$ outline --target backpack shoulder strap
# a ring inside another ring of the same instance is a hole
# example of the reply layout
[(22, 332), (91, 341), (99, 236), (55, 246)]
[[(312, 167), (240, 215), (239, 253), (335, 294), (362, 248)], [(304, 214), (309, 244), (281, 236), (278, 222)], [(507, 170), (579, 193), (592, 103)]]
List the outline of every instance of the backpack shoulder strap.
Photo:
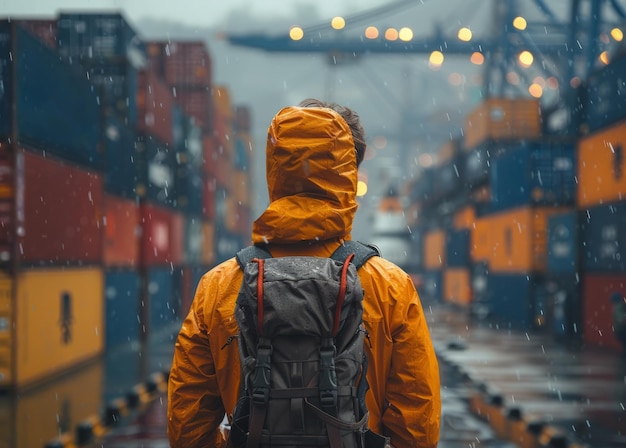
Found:
[(244, 270), (246, 265), (253, 259), (256, 258), (263, 259), (272, 258), (271, 254), (268, 250), (265, 245), (252, 245), (240, 250), (236, 255), (236, 258), (242, 270)]
[(350, 254), (354, 254), (354, 258), (352, 262), (356, 267), (358, 269), (369, 259), (374, 256), (380, 256), (380, 251), (374, 246), (351, 240), (347, 240), (337, 248), (330, 258), (334, 260), (343, 262)]

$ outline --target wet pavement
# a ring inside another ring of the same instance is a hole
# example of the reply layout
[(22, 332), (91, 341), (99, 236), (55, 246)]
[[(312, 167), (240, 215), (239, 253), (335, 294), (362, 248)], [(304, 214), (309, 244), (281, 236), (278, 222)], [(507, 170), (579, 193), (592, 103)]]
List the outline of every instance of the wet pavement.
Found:
[[(523, 448), (553, 447), (558, 448), (598, 447), (609, 448), (626, 447), (626, 361), (617, 353), (595, 348), (576, 348), (563, 346), (545, 335), (513, 331), (491, 327), (487, 322), (471, 320), (466, 312), (457, 308), (437, 304), (424, 306), (440, 363), (442, 383), (442, 424), (440, 448), (474, 447)], [(78, 446), (108, 448), (167, 447), (166, 424), (167, 372), (170, 364), (175, 336), (178, 328), (174, 325), (159, 332), (145, 346), (135, 345), (107, 355), (102, 394), (104, 406), (90, 418), (82, 418), (78, 424), (44, 446), (48, 448)]]

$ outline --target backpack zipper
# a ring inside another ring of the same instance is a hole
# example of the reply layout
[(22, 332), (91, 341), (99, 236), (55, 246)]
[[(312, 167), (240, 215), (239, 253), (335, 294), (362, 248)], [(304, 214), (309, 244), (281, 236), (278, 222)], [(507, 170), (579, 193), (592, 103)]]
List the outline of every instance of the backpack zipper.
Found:
[(233, 340), (237, 339), (239, 336), (239, 334), (235, 334), (228, 337), (225, 343), (221, 348), (222, 351), (224, 349), (233, 342)]

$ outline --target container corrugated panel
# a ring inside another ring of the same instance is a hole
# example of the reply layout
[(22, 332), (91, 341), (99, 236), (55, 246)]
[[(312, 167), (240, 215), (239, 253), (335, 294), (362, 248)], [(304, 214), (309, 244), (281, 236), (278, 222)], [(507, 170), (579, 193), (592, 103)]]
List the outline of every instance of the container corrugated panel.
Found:
[(106, 330), (105, 337), (105, 342), (107, 350), (139, 340), (140, 336), (139, 319), (139, 314), (141, 298), (141, 279), (137, 270), (131, 269), (107, 269), (105, 273), (105, 326)]
[(215, 179), (208, 178), (205, 174), (203, 177), (203, 192), (204, 190), (203, 199), (203, 214), (204, 218), (211, 220), (215, 219), (217, 215), (216, 206), (216, 195), (217, 187)]
[(577, 272), (579, 267), (580, 248), (579, 219), (579, 211), (569, 211), (548, 218), (548, 225), (547, 272), (557, 274), (571, 274)]
[(526, 205), (574, 205), (576, 201), (577, 184), (576, 173), (576, 152), (573, 144), (541, 142), (537, 143), (521, 144), (516, 148), (512, 148), (492, 161), (490, 173), (490, 182), (492, 194), (491, 211), (503, 210)]
[(89, 78), (95, 87), (93, 88), (98, 95), (98, 103), (103, 114), (108, 115), (113, 115), (119, 117), (125, 124), (136, 127), (138, 123), (137, 95), (139, 79), (138, 69), (132, 65), (130, 61), (124, 59), (117, 61), (105, 61), (99, 64), (93, 65), (85, 65), (84, 68), (89, 74)]
[(235, 148), (234, 159), (233, 163), (235, 168), (239, 170), (246, 170), (251, 168), (250, 163), (250, 155), (252, 152), (252, 141), (250, 135), (246, 133), (238, 133), (235, 138)]
[(202, 255), (201, 262), (206, 266), (213, 266), (216, 261), (216, 250), (215, 227), (214, 223), (210, 221), (204, 221), (202, 225), (203, 244), (202, 245)]
[(196, 122), (194, 118), (183, 113), (179, 106), (174, 107), (179, 110), (182, 115), (182, 137), (183, 139), (180, 151), (184, 153), (186, 161), (196, 168), (200, 170), (204, 161), (203, 135), (201, 127)]
[(0, 151), (1, 154), (0, 159), (0, 269), (7, 268), (13, 257), (13, 248), (16, 235), (15, 221), (16, 213), (14, 200), (15, 194), (15, 174), (13, 158), (11, 153)]
[(96, 357), (102, 353), (104, 340), (104, 305), (103, 301), (104, 281), (102, 268), (84, 268), (34, 269), (20, 271), (16, 278), (16, 295), (17, 321), (12, 324), (16, 332), (16, 376), (13, 380), (15, 386), (25, 386), (71, 369), (88, 360)]
[(227, 229), (231, 232), (240, 235), (245, 238), (249, 236), (249, 231), (251, 228), (251, 211), (249, 206), (243, 205), (235, 201), (235, 199), (230, 195), (227, 199), (227, 210), (224, 221)]
[(125, 124), (117, 116), (108, 116), (104, 118), (103, 133), (104, 163), (104, 185), (105, 191), (111, 194), (135, 200), (138, 181), (136, 144), (137, 140), (137, 134), (134, 128)]
[(213, 130), (212, 115), (212, 101), (210, 88), (206, 87), (198, 87), (177, 86), (172, 88), (174, 96), (174, 100), (180, 107), (184, 114), (194, 118), (196, 125), (200, 127), (204, 133), (212, 134)]
[(8, 413), (6, 421), (4, 417), (0, 436), (6, 447), (22, 448), (46, 446), (45, 441), (58, 440), (59, 434), (71, 431), (85, 421), (101, 412), (104, 380), (104, 363), (98, 360), (81, 367), (53, 381), (49, 381), (35, 387), (20, 391), (14, 394), (3, 395), (3, 413)]
[(585, 107), (589, 131), (593, 132), (617, 122), (626, 119), (626, 105), (623, 99), (626, 98), (626, 56), (622, 56), (603, 67), (590, 74), (587, 80), (586, 87), (586, 102)]
[(117, 59), (132, 58), (137, 64), (144, 63), (146, 59), (144, 43), (121, 13), (61, 13), (58, 17), (58, 43), (60, 54), (64, 57), (87, 61), (99, 61), (103, 59), (113, 60)]
[(410, 200), (418, 202), (428, 201), (432, 198), (434, 191), (434, 183), (435, 171), (434, 167), (432, 167), (421, 170), (417, 178), (412, 183), (410, 189)]
[(155, 136), (150, 134), (139, 134), (136, 144), (137, 158), (135, 164), (137, 172), (138, 183), (136, 188), (137, 196), (142, 199), (146, 199), (153, 202), (173, 208), (176, 204), (175, 181), (175, 175), (178, 164), (176, 158), (176, 150), (163, 142)]
[(153, 267), (147, 270), (147, 284), (149, 315), (150, 316), (149, 327), (151, 332), (156, 331), (163, 327), (167, 324), (176, 321), (179, 317), (179, 310), (176, 303), (174, 289), (174, 277), (173, 270), (169, 267)]
[(468, 267), (470, 263), (470, 229), (464, 229), (462, 230), (454, 230), (448, 231), (445, 245), (446, 255), (446, 265), (449, 267)]
[(475, 209), (473, 205), (468, 205), (459, 210), (454, 214), (453, 223), (454, 228), (458, 230), (464, 229), (468, 229), (473, 228), (476, 218)]
[(203, 220), (197, 217), (187, 216), (186, 219), (186, 226), (184, 238), (185, 238), (185, 253), (184, 262), (190, 264), (198, 264), (202, 263), (203, 251)]
[(492, 298), (489, 295), (488, 280), (489, 282), (489, 272), (488, 263), (483, 260), (476, 260), (478, 261), (473, 261), (470, 267), (470, 280), (472, 299), (470, 307), (470, 314), (476, 318), (483, 319), (489, 316), (491, 312), (491, 302)]
[(189, 164), (182, 164), (178, 166), (176, 173), (176, 182), (175, 189), (177, 197), (176, 202), (176, 208), (180, 211), (186, 214), (202, 216), (204, 213), (205, 202), (204, 197), (204, 176), (198, 169)]
[(464, 306), (468, 306), (472, 300), (471, 281), (470, 270), (467, 268), (449, 268), (443, 271), (443, 301), (449, 303)]
[(456, 157), (435, 168), (434, 183), (434, 195), (440, 197), (446, 196), (455, 193), (462, 185), (464, 165), (462, 157)]
[(141, 235), (140, 261), (144, 266), (161, 265), (169, 265), (172, 261), (173, 244), (171, 240), (173, 215), (173, 211), (158, 205), (149, 203), (140, 204), (140, 223), (142, 228)]
[(14, 341), (11, 324), (13, 313), (15, 309), (15, 304), (13, 300), (13, 292), (14, 282), (12, 276), (4, 273), (0, 273), (0, 374), (0, 387), (8, 386), (12, 384), (14, 380), (14, 356), (13, 345)]
[(467, 115), (464, 125), (464, 145), (467, 150), (473, 149), (478, 145), (488, 140), (531, 139), (540, 137), (542, 131), (540, 103), (538, 99), (528, 98), (507, 99), (503, 98), (488, 98)]
[(231, 99), (230, 88), (224, 85), (214, 85), (212, 91), (213, 103), (216, 114), (221, 116), (226, 123), (232, 123), (234, 116), (234, 108)]
[(578, 146), (578, 207), (588, 207), (607, 202), (626, 199), (626, 120), (581, 139)]
[(424, 267), (428, 269), (440, 269), (445, 265), (446, 247), (445, 248), (446, 240), (446, 233), (442, 230), (431, 230), (424, 236)]
[(242, 205), (247, 206), (251, 206), (251, 194), (250, 190), (252, 187), (251, 175), (248, 171), (235, 169), (233, 172), (233, 178), (231, 184), (232, 190), (232, 194), (234, 201)]
[(490, 225), (489, 221), (483, 218), (477, 218), (470, 234), (470, 253), (472, 261), (476, 262), (483, 260), (488, 260), (490, 257), (494, 246), (491, 243), (491, 238)]
[(168, 84), (175, 86), (186, 86), (209, 87), (212, 85), (212, 62), (206, 44), (202, 41), (173, 41), (171, 42), (152, 42), (148, 44), (148, 52), (152, 61), (160, 68), (163, 77)]
[[(174, 109), (174, 100), (170, 88), (154, 72), (147, 70), (141, 70), (138, 77), (137, 102), (138, 118), (137, 122), (138, 130), (143, 133), (154, 135), (162, 141), (170, 145), (174, 145), (174, 131), (175, 121), (173, 107)], [(180, 122), (176, 125), (180, 126)]]
[(623, 296), (626, 295), (626, 275), (598, 274), (585, 274), (582, 281), (583, 289), (583, 313), (582, 317), (583, 321), (583, 340), (586, 345), (602, 347), (619, 351), (622, 347), (613, 330), (613, 305), (611, 299), (613, 294), (618, 293)]
[[(237, 234), (226, 229), (224, 225), (216, 222), (215, 229), (215, 263), (218, 264), (223, 262), (233, 257), (239, 250), (247, 245), (241, 235)], [(248, 235), (245, 241), (249, 239)]]
[(139, 228), (140, 224), (139, 217), (139, 208), (134, 200), (127, 199), (106, 194), (104, 200), (104, 209), (105, 213), (104, 228), (104, 238), (103, 261), (106, 266), (136, 266), (139, 261)]
[(185, 259), (186, 247), (185, 237), (186, 227), (186, 218), (181, 212), (173, 212), (172, 217), (170, 231), (171, 231), (170, 235), (171, 247), (172, 249), (170, 262), (175, 265), (179, 265), (183, 263)]
[(530, 273), (510, 274), (495, 273), (490, 271), (487, 284), (490, 307), (490, 313), (489, 320), (505, 328), (511, 328), (523, 330), (531, 329), (536, 327), (535, 323), (539, 310), (535, 308), (537, 300), (543, 301), (542, 280)]
[(546, 289), (550, 297), (548, 304), (548, 328), (555, 339), (564, 342), (580, 342), (583, 334), (582, 315), (582, 302), (581, 279), (577, 272), (573, 274), (550, 274), (546, 279)]
[(428, 269), (421, 272), (422, 285), (418, 291), (419, 296), (422, 302), (426, 304), (430, 302), (439, 303), (442, 301), (443, 291), (443, 275), (441, 270), (428, 270)]
[(581, 255), (581, 262), (584, 271), (598, 273), (607, 272), (626, 273), (626, 201), (609, 204), (594, 206), (580, 212), (581, 238), (582, 242)]
[(103, 180), (101, 174), (83, 169), (79, 167), (51, 157), (47, 157), (25, 150), (20, 150), (17, 155), (18, 195), (17, 194), (18, 238), (19, 248), (18, 257), (21, 262), (32, 265), (87, 264), (97, 264), (102, 262), (102, 249), (103, 231), (102, 227), (104, 199)]
[(232, 124), (226, 116), (214, 109), (212, 124), (213, 126), (213, 135), (215, 139), (216, 148), (220, 149), (220, 154), (225, 153), (231, 160), (234, 152), (233, 147), (233, 139)]
[[(0, 20), (0, 46), (4, 47), (0, 57), (0, 76), (5, 87), (0, 94), (0, 111), (5, 119), (1, 120), (0, 131), (4, 137), (10, 137), (12, 122), (17, 130), (17, 141), (46, 150), (90, 167), (101, 167), (101, 157), (99, 145), (100, 137), (100, 112), (93, 86), (80, 71), (60, 61), (55, 51), (44, 44), (21, 26)], [(10, 47), (15, 40), (15, 55)], [(13, 116), (13, 104), (18, 115)], [(15, 91), (9, 88), (15, 83)]]
[(57, 49), (57, 23), (56, 19), (20, 19), (19, 24), (29, 31), (50, 48)]
[(423, 266), (423, 232), (419, 229), (414, 229), (409, 236), (406, 264), (406, 270), (411, 273), (417, 273)]

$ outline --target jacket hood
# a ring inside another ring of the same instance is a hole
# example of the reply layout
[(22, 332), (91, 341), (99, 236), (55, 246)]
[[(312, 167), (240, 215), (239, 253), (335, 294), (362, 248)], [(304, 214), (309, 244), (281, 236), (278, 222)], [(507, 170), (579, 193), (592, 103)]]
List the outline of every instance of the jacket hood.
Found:
[(294, 243), (302, 241), (316, 241), (337, 238), (349, 239), (353, 220), (357, 209), (356, 192), (358, 173), (355, 148), (350, 128), (342, 117), (332, 109), (320, 108), (285, 107), (277, 113), (269, 126), (266, 147), (266, 173), (270, 204), (261, 216), (253, 223), (252, 236), (253, 243)]

